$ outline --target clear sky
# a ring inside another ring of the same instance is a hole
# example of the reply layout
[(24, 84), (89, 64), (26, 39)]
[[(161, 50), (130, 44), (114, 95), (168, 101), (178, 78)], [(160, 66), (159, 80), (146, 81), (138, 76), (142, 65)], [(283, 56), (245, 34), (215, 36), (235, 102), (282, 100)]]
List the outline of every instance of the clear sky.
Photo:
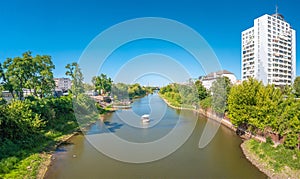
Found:
[[(54, 74), (57, 78), (64, 76), (66, 64), (78, 60), (81, 54), (88, 44), (100, 33), (111, 26), (126, 20), (143, 17), (160, 17), (172, 19), (178, 21), (191, 27), (204, 37), (215, 52), (223, 68), (235, 73), (238, 78), (240, 78), (240, 63), (241, 59), (240, 51), (241, 39), (240, 35), (243, 30), (253, 26), (253, 20), (258, 17), (265, 14), (273, 14), (275, 11), (276, 0), (183, 0), (178, 1), (174, 0), (104, 0), (40, 0), (34, 1), (30, 0), (22, 1), (11, 0), (9, 1), (0, 1), (0, 62), (2, 62), (8, 57), (20, 56), (24, 52), (29, 50), (36, 54), (40, 54), (51, 55), (56, 67)], [(300, 1), (296, 0), (278, 0), (279, 11), (297, 32), (297, 40), (299, 43), (300, 23)], [(125, 58), (124, 54), (128, 48), (139, 48), (139, 52), (129, 58), (131, 58), (144, 52), (162, 52), (159, 47), (166, 42), (159, 44), (150, 40), (133, 44), (128, 44), (121, 48), (123, 55), (117, 56)], [(188, 69), (193, 77), (203, 75), (203, 71), (194, 70), (187, 60), (182, 60), (181, 63), (192, 68)], [(171, 44), (163, 46), (169, 51), (176, 51), (176, 46)], [(297, 76), (300, 76), (300, 63), (298, 59), (297, 67)], [(298, 58), (300, 54), (300, 48), (297, 49)], [(114, 66), (113, 61), (108, 66)], [(109, 71), (103, 71), (109, 73)]]

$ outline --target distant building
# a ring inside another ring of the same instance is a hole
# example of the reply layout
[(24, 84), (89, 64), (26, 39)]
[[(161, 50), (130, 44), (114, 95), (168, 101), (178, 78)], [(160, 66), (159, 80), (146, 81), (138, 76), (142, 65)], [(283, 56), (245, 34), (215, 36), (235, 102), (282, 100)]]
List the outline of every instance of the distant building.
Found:
[(68, 78), (54, 78), (55, 84), (55, 90), (57, 91), (62, 90), (64, 92), (69, 90), (70, 88), (71, 90), (71, 84), (72, 86), (71, 80)]
[(241, 64), (241, 76), (243, 81), (251, 77), (263, 82), (263, 84), (275, 84), (276, 86), (291, 85), (296, 77), (296, 33), (289, 23), (285, 21), (284, 17), (276, 12), (274, 15), (264, 15), (254, 20), (254, 26), (242, 32)]
[[(13, 98), (12, 94), (8, 91), (6, 90), (1, 92), (3, 93), (0, 95), (0, 96), (7, 101), (11, 101)], [(31, 90), (23, 88), (23, 97), (25, 97), (32, 95), (33, 92)], [(14, 92), (14, 95), (17, 99), (17, 95), (16, 92)], [(25, 98), (21, 98), (23, 99)]]
[(215, 72), (209, 74), (206, 76), (200, 77), (200, 81), (201, 81), (203, 85), (206, 89), (210, 89), (214, 81), (216, 81), (217, 78), (224, 77), (228, 77), (233, 85), (234, 84), (235, 84), (237, 80), (236, 76), (233, 73), (226, 70), (223, 70)]

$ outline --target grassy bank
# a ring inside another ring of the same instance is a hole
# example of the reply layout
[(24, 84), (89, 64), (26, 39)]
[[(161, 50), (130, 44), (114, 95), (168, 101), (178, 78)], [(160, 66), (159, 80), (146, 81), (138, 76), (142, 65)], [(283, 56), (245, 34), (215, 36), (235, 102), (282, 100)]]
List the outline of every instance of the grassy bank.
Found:
[(17, 142), (13, 142), (9, 140), (5, 140), (2, 144), (0, 150), (5, 154), (2, 158), (0, 162), (0, 166), (1, 170), (0, 174), (0, 178), (36, 178), (38, 174), (40, 167), (41, 163), (45, 162), (48, 157), (47, 153), (48, 153), (55, 149), (54, 146), (64, 138), (69, 135), (78, 130), (78, 124), (73, 116), (65, 116), (65, 118), (61, 118), (57, 124), (56, 128), (44, 130), (43, 132), (26, 140)]
[(244, 142), (241, 146), (247, 158), (258, 168), (265, 173), (271, 178), (299, 178), (300, 174), (300, 150), (292, 150), (284, 148), (284, 146), (280, 145), (276, 147), (270, 142), (265, 143), (261, 143), (252, 139)]
[[(40, 99), (33, 99), (22, 101), (14, 101), (11, 103), (0, 106), (1, 113), (0, 130), (1, 134), (0, 145), (0, 178), (40, 178), (50, 162), (50, 158), (51, 154), (55, 149), (58, 144), (67, 139), (79, 130), (78, 122), (80, 122), (81, 129), (87, 127), (99, 118), (99, 113), (104, 113), (108, 111), (104, 109), (99, 110), (98, 108), (93, 107), (94, 102), (87, 97), (83, 96), (77, 99), (80, 100), (77, 105), (73, 106), (71, 96), (66, 96), (68, 97)], [(91, 115), (91, 108), (93, 108), (93, 113)], [(76, 111), (76, 118), (74, 112), (74, 111)]]

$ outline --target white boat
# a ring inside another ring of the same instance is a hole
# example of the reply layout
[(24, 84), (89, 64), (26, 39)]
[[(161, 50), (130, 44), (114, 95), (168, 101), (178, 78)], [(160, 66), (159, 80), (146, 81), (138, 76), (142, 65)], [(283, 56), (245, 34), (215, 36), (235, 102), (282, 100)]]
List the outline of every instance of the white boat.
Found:
[(150, 120), (150, 115), (149, 114), (145, 114), (141, 116), (142, 123), (143, 122), (149, 122)]

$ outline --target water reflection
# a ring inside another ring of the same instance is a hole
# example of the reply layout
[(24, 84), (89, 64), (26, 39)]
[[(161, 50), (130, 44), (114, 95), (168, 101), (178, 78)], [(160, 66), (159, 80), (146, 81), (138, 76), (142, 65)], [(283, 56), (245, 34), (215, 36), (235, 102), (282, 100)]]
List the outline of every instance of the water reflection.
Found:
[[(267, 177), (251, 164), (244, 156), (239, 146), (242, 140), (231, 131), (222, 125), (211, 143), (206, 147), (202, 149), (198, 149), (198, 143), (204, 127), (207, 122), (211, 122), (200, 116), (195, 129), (190, 137), (182, 147), (167, 157), (157, 161), (141, 164), (133, 164), (120, 162), (106, 156), (98, 151), (81, 135), (75, 136), (71, 141), (71, 143), (58, 150), (62, 151), (54, 154), (55, 159), (49, 169), (45, 178), (140, 178), (253, 178), (258, 179)], [(166, 114), (163, 119), (155, 127), (147, 128), (135, 128), (119, 121), (116, 114), (106, 114), (104, 122), (99, 121), (88, 130), (88, 135), (98, 134), (103, 136), (107, 132), (111, 132), (123, 138), (137, 142), (142, 142), (154, 140), (158, 137), (165, 135), (177, 123), (178, 117), (177, 112), (186, 119), (178, 125), (189, 125), (196, 114), (189, 111), (180, 111), (167, 108)]]

